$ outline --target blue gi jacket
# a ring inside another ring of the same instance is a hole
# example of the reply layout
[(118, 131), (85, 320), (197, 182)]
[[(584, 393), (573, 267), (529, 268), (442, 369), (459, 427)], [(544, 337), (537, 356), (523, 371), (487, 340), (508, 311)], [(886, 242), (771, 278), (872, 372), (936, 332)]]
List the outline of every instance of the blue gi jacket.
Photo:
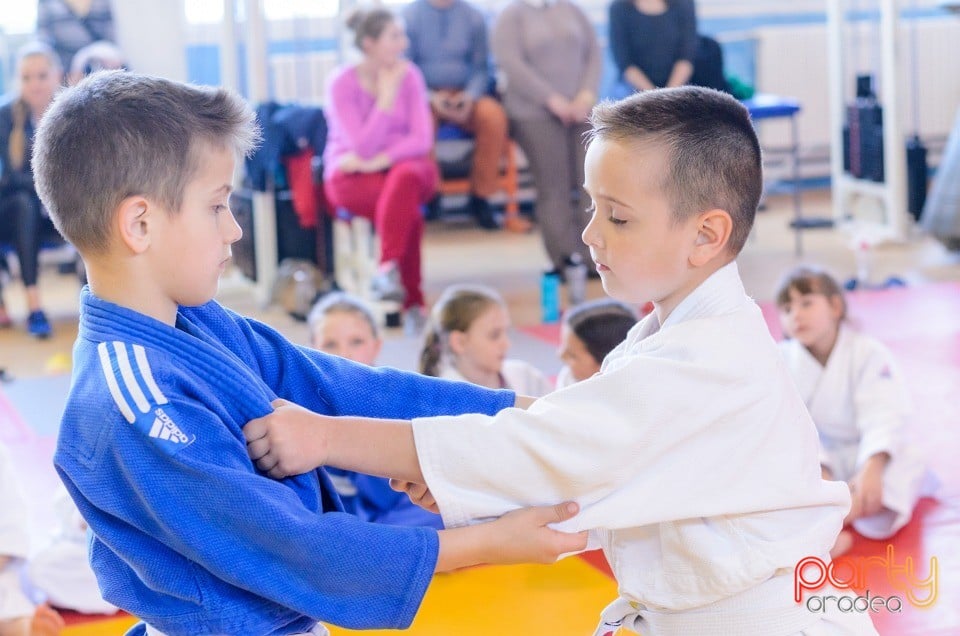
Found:
[(439, 544), (435, 530), (368, 524), (344, 513), (323, 469), (277, 482), (259, 473), (247, 456), (242, 426), (271, 411), (270, 401), (279, 396), (321, 413), (404, 418), (446, 413), (495, 412), (513, 404), (514, 394), (436, 380), (385, 368), (374, 369), (294, 345), (267, 326), (228, 311), (215, 302), (179, 311), (176, 328), (100, 299), (86, 289), (81, 294), (80, 330), (74, 350), (73, 379), (54, 458), (57, 470), (92, 530), (91, 558), (104, 598), (170, 636), (211, 634), (278, 635), (309, 631), (318, 620), (356, 629), (405, 627), (413, 620), (434, 569)]

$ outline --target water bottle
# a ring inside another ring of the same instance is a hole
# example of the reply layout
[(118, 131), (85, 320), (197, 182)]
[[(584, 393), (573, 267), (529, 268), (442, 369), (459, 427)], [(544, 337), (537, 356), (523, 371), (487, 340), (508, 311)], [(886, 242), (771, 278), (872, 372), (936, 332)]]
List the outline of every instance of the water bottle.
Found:
[(564, 269), (564, 275), (566, 280), (569, 305), (574, 306), (580, 304), (586, 299), (586, 289), (587, 271), (586, 266), (583, 262), (582, 256), (578, 253), (574, 253), (567, 259), (567, 263)]
[(560, 315), (560, 277), (556, 271), (551, 270), (544, 272), (541, 278), (541, 302), (542, 322), (545, 324), (558, 323)]

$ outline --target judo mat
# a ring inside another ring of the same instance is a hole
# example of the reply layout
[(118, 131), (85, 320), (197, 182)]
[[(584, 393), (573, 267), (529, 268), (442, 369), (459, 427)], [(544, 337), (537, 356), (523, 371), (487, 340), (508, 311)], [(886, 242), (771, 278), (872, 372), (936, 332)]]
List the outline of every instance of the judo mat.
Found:
[[(942, 484), (935, 499), (922, 499), (911, 522), (889, 541), (871, 541), (858, 537), (845, 562), (838, 562), (835, 578), (842, 581), (862, 575), (850, 598), (869, 592), (878, 611), (868, 610), (882, 636), (960, 636), (960, 556), (953, 547), (960, 544), (960, 465), (953, 456), (960, 445), (956, 397), (960, 392), (960, 284), (950, 283), (877, 291), (862, 291), (849, 294), (850, 314), (854, 326), (881, 339), (894, 351), (907, 377), (917, 410), (914, 428)], [(600, 610), (616, 596), (616, 586), (600, 553), (589, 553), (548, 566), (529, 565), (478, 567), (436, 576), (412, 627), (405, 633), (415, 636), (450, 636), (546, 634), (553, 636), (585, 636), (593, 631)], [(0, 438), (9, 446), (31, 504), (31, 517), (38, 537), (49, 531), (52, 515), (45, 510), (57, 481), (50, 463), (58, 420), (68, 385), (67, 376), (49, 376), (0, 385)], [(67, 612), (66, 636), (110, 636), (123, 634), (136, 620), (130, 616), (88, 617)], [(531, 350), (551, 351), (558, 340), (559, 329), (555, 324), (521, 328)], [(936, 597), (924, 608), (910, 602), (910, 594), (920, 603), (931, 601), (932, 589), (917, 582), (931, 577), (931, 560), (936, 559)], [(774, 306), (761, 306), (775, 336), (780, 334)], [(334, 636), (361, 633), (332, 627)], [(903, 600), (898, 612), (892, 600), (894, 596)], [(362, 633), (375, 634), (400, 633), (387, 630)]]

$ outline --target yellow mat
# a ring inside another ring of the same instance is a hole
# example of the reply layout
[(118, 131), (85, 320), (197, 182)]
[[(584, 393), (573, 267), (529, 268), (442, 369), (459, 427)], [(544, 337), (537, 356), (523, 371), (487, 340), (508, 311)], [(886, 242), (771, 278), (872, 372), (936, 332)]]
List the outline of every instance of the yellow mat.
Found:
[[(617, 595), (614, 581), (579, 558), (573, 557), (548, 566), (526, 565), (481, 567), (436, 576), (427, 592), (422, 606), (411, 628), (402, 632), (390, 630), (360, 632), (331, 627), (333, 636), (348, 636), (354, 634), (405, 634), (411, 636), (473, 636), (543, 634), (554, 636), (582, 636), (592, 633), (600, 611)], [(63, 631), (63, 636), (121, 636), (137, 620), (127, 617), (72, 626)]]
[(408, 634), (412, 636), (472, 636), (546, 634), (553, 636), (582, 636), (593, 633), (601, 610), (616, 597), (616, 586), (614, 581), (579, 558), (573, 557), (548, 566), (528, 565), (482, 567), (436, 576), (427, 593), (420, 611), (409, 630), (402, 632), (391, 630), (359, 632), (337, 628), (330, 629), (334, 636), (347, 636), (353, 634)]

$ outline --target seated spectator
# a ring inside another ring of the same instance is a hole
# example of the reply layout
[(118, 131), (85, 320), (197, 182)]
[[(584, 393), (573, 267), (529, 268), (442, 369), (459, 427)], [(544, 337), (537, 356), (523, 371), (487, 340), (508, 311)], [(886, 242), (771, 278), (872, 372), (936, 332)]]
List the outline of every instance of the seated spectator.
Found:
[(689, 82), (693, 73), (699, 42), (696, 30), (696, 20), (693, 0), (614, 0), (609, 8), (609, 42), (621, 79), (636, 91), (667, 87), (681, 86)]
[[(28, 306), (27, 331), (37, 338), (49, 337), (52, 330), (47, 317), (42, 309), (39, 291), (37, 286), (41, 237), (46, 233), (55, 233), (51, 222), (44, 213), (34, 185), (31, 156), (35, 127), (50, 104), (62, 81), (62, 72), (59, 59), (54, 51), (45, 44), (37, 42), (27, 44), (18, 51), (16, 66), (17, 87), (14, 93), (0, 105), (0, 161), (2, 168), (0, 175), (0, 240), (12, 243), (18, 258)], [(11, 323), (0, 296), (0, 327), (9, 327)]]
[(101, 70), (115, 70), (127, 68), (126, 59), (119, 47), (110, 41), (101, 40), (88, 45), (79, 50), (73, 58), (68, 75), (68, 83), (73, 86), (88, 74)]
[(626, 338), (627, 333), (637, 323), (637, 314), (628, 305), (610, 298), (604, 298), (576, 305), (565, 314), (561, 328), (561, 340), (558, 353), (564, 364), (556, 380), (556, 388), (560, 389), (593, 376), (598, 372), (605, 357)]
[(421, 246), (424, 222), (421, 207), (433, 197), (438, 183), (437, 167), (430, 155), (433, 145), (433, 127), (424, 79), (417, 67), (403, 58), (408, 42), (401, 23), (387, 9), (375, 8), (367, 11), (359, 10), (349, 18), (347, 25), (355, 34), (354, 43), (364, 55), (359, 63), (345, 66), (334, 72), (329, 83), (325, 105), (328, 127), (328, 137), (324, 153), (324, 188), (332, 210), (343, 208), (373, 221), (381, 246), (379, 274), (374, 278), (373, 293), (378, 299), (402, 301), (407, 323), (420, 323), (424, 301), (421, 285)]
[(419, 371), (426, 375), (467, 382), (494, 389), (510, 389), (521, 395), (540, 397), (552, 390), (550, 384), (539, 370), (527, 362), (506, 357), (510, 344), (508, 333), (510, 319), (505, 303), (499, 294), (490, 288), (477, 285), (454, 285), (445, 290), (433, 308), (420, 357)]
[(589, 218), (584, 212), (591, 204), (583, 188), (585, 150), (584, 135), (589, 129), (587, 118), (596, 101), (601, 69), (601, 54), (594, 27), (583, 10), (570, 0), (511, 0), (497, 17), (493, 31), (493, 49), (496, 62), (506, 79), (503, 100), (513, 134), (528, 160), (536, 191), (536, 217), (549, 260), (558, 273), (571, 262), (571, 256), (578, 252), (583, 263), (591, 262), (590, 253), (580, 238)]
[(489, 57), (485, 19), (479, 10), (465, 0), (415, 0), (404, 9), (403, 15), (410, 43), (408, 58), (420, 68), (430, 92), (430, 103), (436, 122), (450, 123), (471, 133), (475, 141), (470, 174), (471, 186), (470, 209), (481, 228), (494, 229), (499, 227), (488, 200), (499, 188), (498, 182), (500, 163), (508, 142), (508, 127), (506, 115), (499, 102), (487, 94), (491, 81), (489, 70)]
[(114, 41), (114, 23), (111, 6), (111, 0), (37, 0), (37, 37), (55, 50), (62, 69), (71, 69), (73, 57), (85, 46), (101, 40)]
[[(321, 351), (370, 366), (374, 366), (382, 346), (382, 338), (371, 308), (359, 299), (343, 292), (324, 295), (314, 306), (307, 317), (311, 346)], [(406, 494), (392, 489), (385, 478), (329, 467), (327, 471), (346, 511), (354, 514), (362, 520), (393, 525), (443, 528), (442, 519), (438, 514), (424, 510), (412, 502)]]

